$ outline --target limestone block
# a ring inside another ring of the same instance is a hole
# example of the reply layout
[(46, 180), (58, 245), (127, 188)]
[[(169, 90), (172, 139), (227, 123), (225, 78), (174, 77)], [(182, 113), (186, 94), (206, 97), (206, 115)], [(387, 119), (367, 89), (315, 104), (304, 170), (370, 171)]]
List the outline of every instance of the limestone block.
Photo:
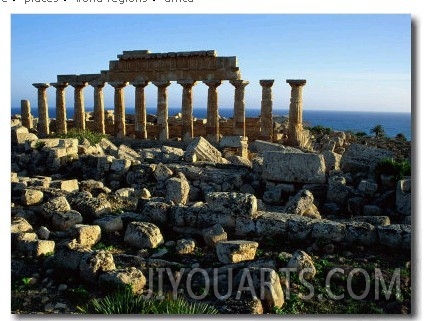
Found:
[(135, 190), (134, 188), (122, 188), (115, 191), (114, 194), (121, 197), (130, 197), (134, 196)]
[(168, 146), (162, 146), (161, 151), (161, 158), (162, 162), (168, 163), (172, 162), (176, 162), (180, 161), (183, 157), (184, 156), (184, 152), (181, 148), (177, 148)]
[(235, 148), (239, 148), (243, 146), (243, 144), (247, 144), (247, 138), (242, 136), (221, 136), (219, 144), (220, 148), (231, 147)]
[(327, 197), (327, 201), (330, 202), (335, 203), (338, 205), (342, 206), (346, 206), (348, 200), (350, 196), (350, 190), (346, 185), (346, 181), (344, 177), (340, 176), (333, 176), (328, 179)]
[(124, 242), (134, 247), (139, 249), (146, 248), (155, 248), (164, 242), (163, 236), (159, 228), (155, 225), (151, 223), (145, 222), (131, 222), (128, 226), (124, 238)]
[(358, 190), (365, 195), (370, 196), (375, 196), (373, 195), (377, 192), (378, 186), (378, 184), (373, 181), (369, 180), (361, 180), (358, 186)]
[(119, 173), (125, 173), (129, 170), (132, 163), (130, 160), (126, 159), (114, 159), (111, 164), (111, 170), (116, 172)]
[(216, 253), (219, 261), (225, 264), (233, 263), (237, 263), (243, 261), (251, 260), (254, 259), (258, 245), (258, 243), (253, 241), (236, 240), (234, 241), (224, 241), (216, 243)]
[(203, 230), (202, 232), (203, 238), (207, 246), (214, 247), (218, 242), (223, 241), (227, 241), (227, 234), (223, 228), (220, 224), (216, 224), (212, 226)]
[(260, 155), (263, 155), (267, 152), (276, 151), (286, 153), (302, 153), (302, 151), (296, 148), (288, 146), (283, 146), (285, 145), (259, 140), (255, 140), (254, 144), (254, 148), (256, 152)]
[(56, 248), (54, 259), (54, 266), (58, 268), (69, 270), (78, 270), (80, 266), (80, 263), (84, 255), (91, 252), (89, 248), (84, 246), (80, 244), (75, 240), (73, 240)]
[(140, 163), (143, 160), (140, 154), (128, 146), (123, 144), (121, 145), (120, 145), (117, 152), (117, 156), (119, 159), (123, 159), (128, 160), (130, 161), (132, 165)]
[(185, 161), (189, 162), (200, 161), (207, 161), (217, 163), (223, 163), (222, 155), (220, 151), (210, 144), (207, 140), (200, 136), (201, 137), (194, 138), (192, 142), (188, 146), (185, 152), (184, 157)]
[(255, 220), (246, 218), (244, 217), (237, 217), (235, 220), (235, 235), (242, 236), (248, 236), (253, 235), (256, 233), (256, 229)]
[(390, 225), (390, 220), (388, 216), (355, 216), (357, 217), (353, 217), (353, 221), (362, 222), (366, 222), (376, 227)]
[(34, 247), (34, 243), (38, 240), (37, 234), (35, 233), (13, 233), (12, 235), (11, 233), (12, 239), (12, 248), (16, 249), (17, 251), (26, 252), (32, 252)]
[(212, 211), (219, 212), (236, 217), (244, 217), (252, 219), (258, 216), (257, 205), (257, 200), (255, 196), (251, 194), (247, 194), (231, 192), (211, 192), (206, 195), (206, 201), (209, 207)]
[(284, 236), (287, 234), (288, 224), (288, 215), (283, 215), (282, 213), (270, 212), (264, 212), (259, 216), (255, 219), (256, 231), (256, 235), (264, 237), (279, 236)]
[(11, 227), (11, 233), (29, 233), (33, 232), (33, 229), (31, 225), (25, 218), (19, 217), (14, 217), (12, 218)]
[(252, 285), (256, 293), (263, 304), (264, 309), (269, 312), (273, 312), (273, 308), (281, 308), (285, 302), (284, 292), (281, 285), (279, 274), (273, 269), (269, 268), (249, 267), (241, 270), (235, 277), (233, 281), (235, 290), (239, 288), (241, 284), (246, 285)]
[(83, 217), (90, 217), (94, 218), (110, 212), (111, 210), (111, 205), (109, 201), (103, 198), (95, 198), (88, 192), (75, 192), (67, 195), (67, 199), (71, 206), (71, 208), (81, 213)]
[(349, 172), (353, 173), (362, 172), (367, 174), (373, 172), (378, 162), (382, 159), (386, 158), (390, 158), (394, 156), (393, 152), (387, 150), (364, 145), (358, 144), (351, 144), (344, 153), (341, 160), (341, 169), (345, 172)]
[(77, 240), (78, 243), (84, 246), (91, 247), (97, 243), (101, 240), (101, 228), (97, 225), (91, 225), (77, 224), (73, 226), (73, 235)]
[(173, 171), (168, 167), (165, 165), (161, 163), (159, 163), (156, 167), (154, 171), (154, 178), (158, 181), (164, 181), (168, 179), (173, 176)]
[[(258, 315), (262, 315), (264, 312), (261, 300), (256, 297), (252, 297), (251, 293), (242, 292), (241, 297), (232, 296), (232, 295), (228, 298), (220, 301), (220, 313), (225, 314), (235, 314)], [(226, 293), (227, 289), (227, 282), (222, 282), (224, 283), (223, 287), (220, 287), (223, 284), (219, 283), (219, 294), (220, 293)]]
[(78, 179), (73, 179), (71, 180), (67, 180), (53, 181), (50, 183), (50, 187), (52, 188), (56, 188), (60, 189), (64, 191), (72, 192), (80, 190), (79, 189)]
[(50, 231), (47, 227), (43, 226), (41, 226), (36, 232), (39, 239), (44, 240), (48, 240), (50, 236)]
[(313, 262), (312, 258), (305, 252), (301, 250), (296, 250), (293, 254), (290, 260), (287, 265), (287, 268), (295, 268), (297, 269), (297, 273), (299, 273), (303, 270), (303, 276), (305, 280), (312, 280), (314, 277), (316, 273), (316, 269)]
[(374, 226), (368, 223), (364, 222), (350, 222), (346, 224), (346, 228), (345, 241), (351, 243), (366, 245), (370, 245), (375, 243), (377, 238), (377, 233)]
[[(232, 213), (213, 211), (207, 206), (200, 208), (197, 212), (197, 216), (195, 220), (197, 227), (201, 228), (205, 228), (213, 225), (217, 223), (221, 225), (225, 228), (231, 230), (235, 228), (236, 224), (236, 220), (239, 216), (235, 217)], [(190, 220), (190, 216), (186, 218)]]
[(22, 194), (21, 197), (21, 203), (24, 205), (29, 206), (36, 205), (40, 204), (43, 200), (44, 195), (42, 191), (33, 189), (25, 189)]
[(112, 156), (101, 156), (97, 157), (97, 168), (98, 172), (105, 172), (110, 170), (111, 169), (111, 165), (115, 158)]
[(328, 172), (331, 170), (339, 170), (340, 168), (340, 164), (341, 158), (342, 156), (329, 150), (326, 150), (320, 153), (323, 155), (325, 163), (326, 168), (326, 172)]
[(100, 275), (98, 280), (100, 289), (104, 291), (111, 291), (124, 288), (122, 287), (130, 286), (134, 294), (141, 293), (146, 284), (146, 279), (143, 273), (138, 269), (134, 267), (129, 267), (131, 268), (119, 269), (113, 271), (109, 271), (104, 273)]
[[(171, 222), (173, 226), (180, 226), (178, 227), (187, 226), (194, 227), (198, 226), (198, 220), (200, 216), (204, 215), (209, 219), (211, 211), (209, 211), (205, 205), (201, 206), (187, 206), (180, 205), (172, 207), (171, 212)], [(204, 226), (208, 227), (218, 222), (213, 222), (214, 223)]]
[(166, 200), (170, 201), (176, 204), (181, 204), (185, 205), (187, 203), (189, 194), (190, 188), (188, 181), (184, 178), (182, 178), (172, 177), (166, 181), (166, 191), (167, 189)]
[(279, 204), (282, 200), (282, 193), (281, 189), (275, 187), (271, 189), (265, 191), (262, 198), (265, 203), (270, 204)]
[(151, 222), (155, 224), (163, 224), (167, 222), (168, 220), (168, 214), (170, 210), (170, 205), (167, 204), (163, 202), (153, 201), (149, 201), (143, 206), (142, 211), (142, 217), (143, 215), (145, 221)]
[(269, 180), (282, 182), (305, 183), (325, 183), (326, 179), (325, 174), (325, 166), (324, 157), (318, 154), (298, 153), (274, 152), (264, 152), (263, 169), (263, 178)]
[(382, 210), (379, 206), (373, 205), (365, 205), (363, 211), (363, 215), (366, 216), (378, 216), (382, 215)]
[(314, 196), (309, 190), (303, 189), (298, 192), (295, 196), (291, 197), (284, 208), (284, 213), (293, 214), (310, 217), (310, 218), (314, 218), (321, 219), (321, 216), (314, 202)]
[(320, 221), (313, 224), (312, 233), (312, 238), (317, 239), (329, 240), (333, 241), (338, 242), (342, 241), (345, 237), (346, 225), (335, 221), (325, 220)]
[(398, 180), (396, 187), (396, 210), (401, 214), (405, 216), (407, 216), (411, 215), (411, 179), (404, 179), (399, 181)]
[(232, 155), (225, 158), (231, 164), (238, 166), (244, 166), (242, 167), (252, 168), (253, 166), (252, 162), (246, 158), (236, 155)]
[(378, 226), (377, 228), (378, 236), (378, 240), (380, 244), (394, 248), (398, 248), (411, 249), (411, 226), (403, 224), (392, 224), (385, 226)]
[(287, 232), (288, 230), (287, 236), (289, 240), (303, 240), (307, 238), (311, 234), (314, 224), (319, 221), (306, 217), (293, 214), (282, 214), (288, 216), (288, 227)]
[(55, 247), (55, 242), (50, 240), (37, 240), (34, 244), (34, 248), (33, 252), (36, 257), (48, 254), (50, 254), (54, 253)]
[(81, 214), (78, 212), (74, 210), (69, 210), (65, 212), (61, 211), (60, 211), (53, 213), (52, 218), (52, 225), (56, 230), (65, 231), (66, 231), (73, 226), (77, 224), (79, 224), (83, 222), (83, 218)]
[(24, 144), (28, 143), (33, 144), (31, 143), (37, 142), (38, 138), (35, 134), (31, 133), (16, 133), (14, 134), (12, 129), (12, 138), (11, 142), (13, 143), (20, 144)]
[(188, 254), (192, 253), (195, 249), (196, 245), (194, 240), (190, 239), (181, 239), (176, 242), (176, 253), (179, 254)]
[(93, 223), (101, 228), (102, 233), (106, 233), (107, 234), (121, 231), (123, 228), (123, 222), (120, 216), (114, 215), (104, 215), (96, 219), (95, 219)]
[(93, 284), (98, 282), (98, 278), (100, 274), (107, 272), (116, 270), (114, 259), (111, 253), (102, 250), (100, 251), (96, 251), (83, 254), (79, 265), (80, 275), (83, 279)]
[(118, 148), (109, 140), (103, 137), (99, 143), (99, 146), (103, 149), (105, 154), (115, 156), (113, 157), (118, 157)]

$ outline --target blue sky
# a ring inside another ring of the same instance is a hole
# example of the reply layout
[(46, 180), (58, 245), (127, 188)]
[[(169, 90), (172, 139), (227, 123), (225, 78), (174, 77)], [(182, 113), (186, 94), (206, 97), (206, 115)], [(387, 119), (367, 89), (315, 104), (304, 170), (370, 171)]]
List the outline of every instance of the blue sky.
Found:
[[(36, 90), (31, 84), (35, 82), (56, 82), (56, 74), (97, 73), (108, 68), (108, 62), (125, 50), (147, 49), (154, 52), (201, 50), (216, 50), (219, 56), (237, 56), (242, 78), (251, 82), (246, 88), (246, 108), (260, 108), (261, 94), (260, 79), (276, 79), (273, 89), (274, 109), (288, 109), (291, 88), (284, 81), (289, 78), (299, 78), (308, 79), (304, 91), (304, 108), (312, 110), (338, 110), (411, 112), (411, 17), (407, 14), (363, 14), (307, 14), (303, 15), (291, 14), (264, 15), (250, 14), (204, 15), (200, 14), (168, 15), (153, 14), (143, 15), (61, 15), (55, 14), (11, 15), (11, 96), (12, 106), (20, 106), (20, 99), (30, 99), (32, 106), (36, 107), (37, 101)], [(232, 107), (234, 87), (225, 81), (219, 88), (219, 103), (221, 108)], [(207, 86), (201, 83), (194, 87), (194, 107), (204, 107), (207, 103)], [(174, 82), (169, 88), (169, 106), (179, 107), (181, 103), (181, 86)], [(151, 85), (146, 88), (147, 106), (156, 106), (156, 87)], [(106, 85), (105, 92), (106, 108), (113, 108), (113, 88)], [(134, 86), (128, 86), (125, 91), (127, 107), (134, 105)], [(91, 108), (93, 104), (93, 88), (89, 86), (85, 90), (86, 107)], [(67, 89), (67, 108), (73, 108), (73, 87)], [(48, 89), (49, 106), (55, 106), (55, 88)]]

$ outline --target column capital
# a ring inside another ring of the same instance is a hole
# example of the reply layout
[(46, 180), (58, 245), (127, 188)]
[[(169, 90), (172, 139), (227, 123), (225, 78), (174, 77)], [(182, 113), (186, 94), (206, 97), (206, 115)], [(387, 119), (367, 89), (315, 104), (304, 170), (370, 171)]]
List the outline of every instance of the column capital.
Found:
[(167, 87), (172, 83), (169, 81), (153, 81), (152, 83), (159, 88), (163, 88)]
[(70, 82), (69, 85), (75, 88), (83, 88), (87, 86), (88, 84), (88, 82), (82, 81), (76, 81), (74, 82)]
[(306, 84), (306, 80), (304, 79), (287, 79), (286, 82), (287, 83), (291, 86), (304, 86)]
[(103, 88), (105, 85), (105, 81), (97, 80), (93, 80), (95, 81), (90, 81), (89, 84), (90, 86), (98, 88)]
[(203, 81), (203, 83), (212, 88), (212, 87), (215, 88), (222, 84), (222, 80), (207, 80)]
[(270, 80), (261, 80), (259, 81), (261, 86), (264, 87), (272, 87), (273, 83), (274, 85), (274, 80), (268, 79)]
[(111, 81), (113, 82), (109, 82), (109, 86), (110, 85), (116, 89), (121, 88), (122, 88), (126, 87), (129, 83), (130, 82), (122, 81)]
[(249, 81), (241, 80), (230, 80), (229, 82), (236, 88), (243, 88), (249, 84)]
[(55, 83), (51, 83), (50, 85), (58, 89), (63, 89), (67, 87), (69, 85), (68, 82), (59, 82)]
[(177, 83), (182, 86), (184, 87), (188, 87), (189, 88), (194, 86), (197, 82), (198, 81), (190, 80), (178, 80)]
[(149, 83), (149, 81), (145, 80), (137, 80), (130, 83), (130, 84), (134, 86), (135, 87), (146, 87)]
[(49, 87), (50, 87), (50, 83), (33, 83), (32, 85), (38, 89), (45, 89)]

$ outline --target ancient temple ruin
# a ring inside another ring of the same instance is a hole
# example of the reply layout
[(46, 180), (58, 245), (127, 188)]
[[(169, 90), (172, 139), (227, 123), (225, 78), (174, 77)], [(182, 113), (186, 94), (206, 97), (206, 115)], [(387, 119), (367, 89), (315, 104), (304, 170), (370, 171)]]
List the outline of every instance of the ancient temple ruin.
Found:
[[(187, 142), (196, 136), (203, 136), (212, 142), (218, 142), (221, 136), (240, 136), (247, 140), (261, 139), (269, 141), (280, 141), (291, 146), (306, 146), (310, 134), (302, 127), (302, 89), (307, 80), (287, 80), (291, 88), (291, 95), (289, 111), (289, 123), (287, 132), (279, 135), (274, 128), (272, 112), (272, 87), (275, 80), (259, 80), (262, 87), (261, 113), (260, 118), (246, 118), (244, 96), (248, 81), (242, 80), (236, 57), (219, 57), (215, 50), (203, 51), (152, 53), (147, 50), (137, 50), (135, 51), (126, 51), (118, 55), (118, 60), (109, 61), (109, 70), (103, 70), (96, 74), (84, 74), (58, 75), (55, 83), (33, 83), (38, 91), (38, 130), (40, 135), (48, 135), (52, 130), (48, 113), (47, 90), (50, 86), (56, 88), (56, 115), (54, 131), (60, 133), (66, 133), (71, 126), (80, 129), (88, 128), (97, 132), (106, 133), (120, 137), (130, 136), (142, 139), (157, 139), (163, 141), (177, 137)], [(232, 119), (220, 122), (217, 88), (226, 80), (235, 87), (234, 112)], [(207, 113), (207, 120), (195, 120), (193, 116), (193, 86), (200, 82), (208, 86)], [(167, 89), (172, 81), (182, 86), (182, 109), (180, 121), (171, 123), (168, 111), (168, 93)], [(154, 124), (147, 121), (145, 89), (151, 82), (158, 89), (156, 123)], [(135, 89), (135, 114), (133, 123), (126, 122), (124, 98), (124, 88), (131, 84)], [(103, 89), (107, 83), (114, 88), (114, 111), (112, 125), (105, 122), (105, 106)], [(93, 87), (94, 103), (93, 120), (87, 120), (84, 103), (84, 89), (89, 85)], [(74, 87), (74, 116), (71, 121), (66, 118), (65, 90), (69, 86)], [(23, 123), (30, 127), (32, 123), (29, 102), (22, 100), (22, 113)]]

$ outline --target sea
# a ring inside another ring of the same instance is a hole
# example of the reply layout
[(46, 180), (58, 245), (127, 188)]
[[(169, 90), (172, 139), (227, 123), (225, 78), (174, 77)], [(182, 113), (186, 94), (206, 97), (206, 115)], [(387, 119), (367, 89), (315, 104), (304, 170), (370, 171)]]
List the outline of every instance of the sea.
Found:
[[(364, 132), (370, 135), (370, 130), (377, 125), (382, 125), (386, 136), (390, 137), (394, 137), (398, 134), (402, 133), (407, 139), (411, 141), (412, 133), (412, 128), (411, 113), (383, 112), (345, 111), (315, 110), (303, 110), (303, 121), (306, 125), (311, 127), (319, 125), (332, 128), (334, 130)], [(220, 108), (219, 113), (221, 117), (230, 118), (233, 116), (233, 108)], [(194, 117), (201, 118), (206, 118), (206, 108), (195, 108), (193, 110)], [(246, 117), (258, 117), (260, 114), (260, 109), (252, 108), (246, 108)], [(169, 107), (169, 115), (173, 116), (181, 112), (181, 107)], [(273, 116), (288, 116), (288, 110), (273, 110)], [(156, 107), (147, 107), (147, 114), (156, 114)], [(67, 118), (73, 118), (73, 108), (67, 108)], [(20, 107), (12, 107), (11, 114), (20, 114)], [(49, 117), (55, 117), (55, 108), (49, 108)], [(126, 113), (130, 114), (134, 114), (134, 108), (126, 107)], [(34, 117), (38, 116), (37, 108), (32, 108), (32, 113)], [(86, 111), (93, 111), (93, 108), (86, 108)]]

